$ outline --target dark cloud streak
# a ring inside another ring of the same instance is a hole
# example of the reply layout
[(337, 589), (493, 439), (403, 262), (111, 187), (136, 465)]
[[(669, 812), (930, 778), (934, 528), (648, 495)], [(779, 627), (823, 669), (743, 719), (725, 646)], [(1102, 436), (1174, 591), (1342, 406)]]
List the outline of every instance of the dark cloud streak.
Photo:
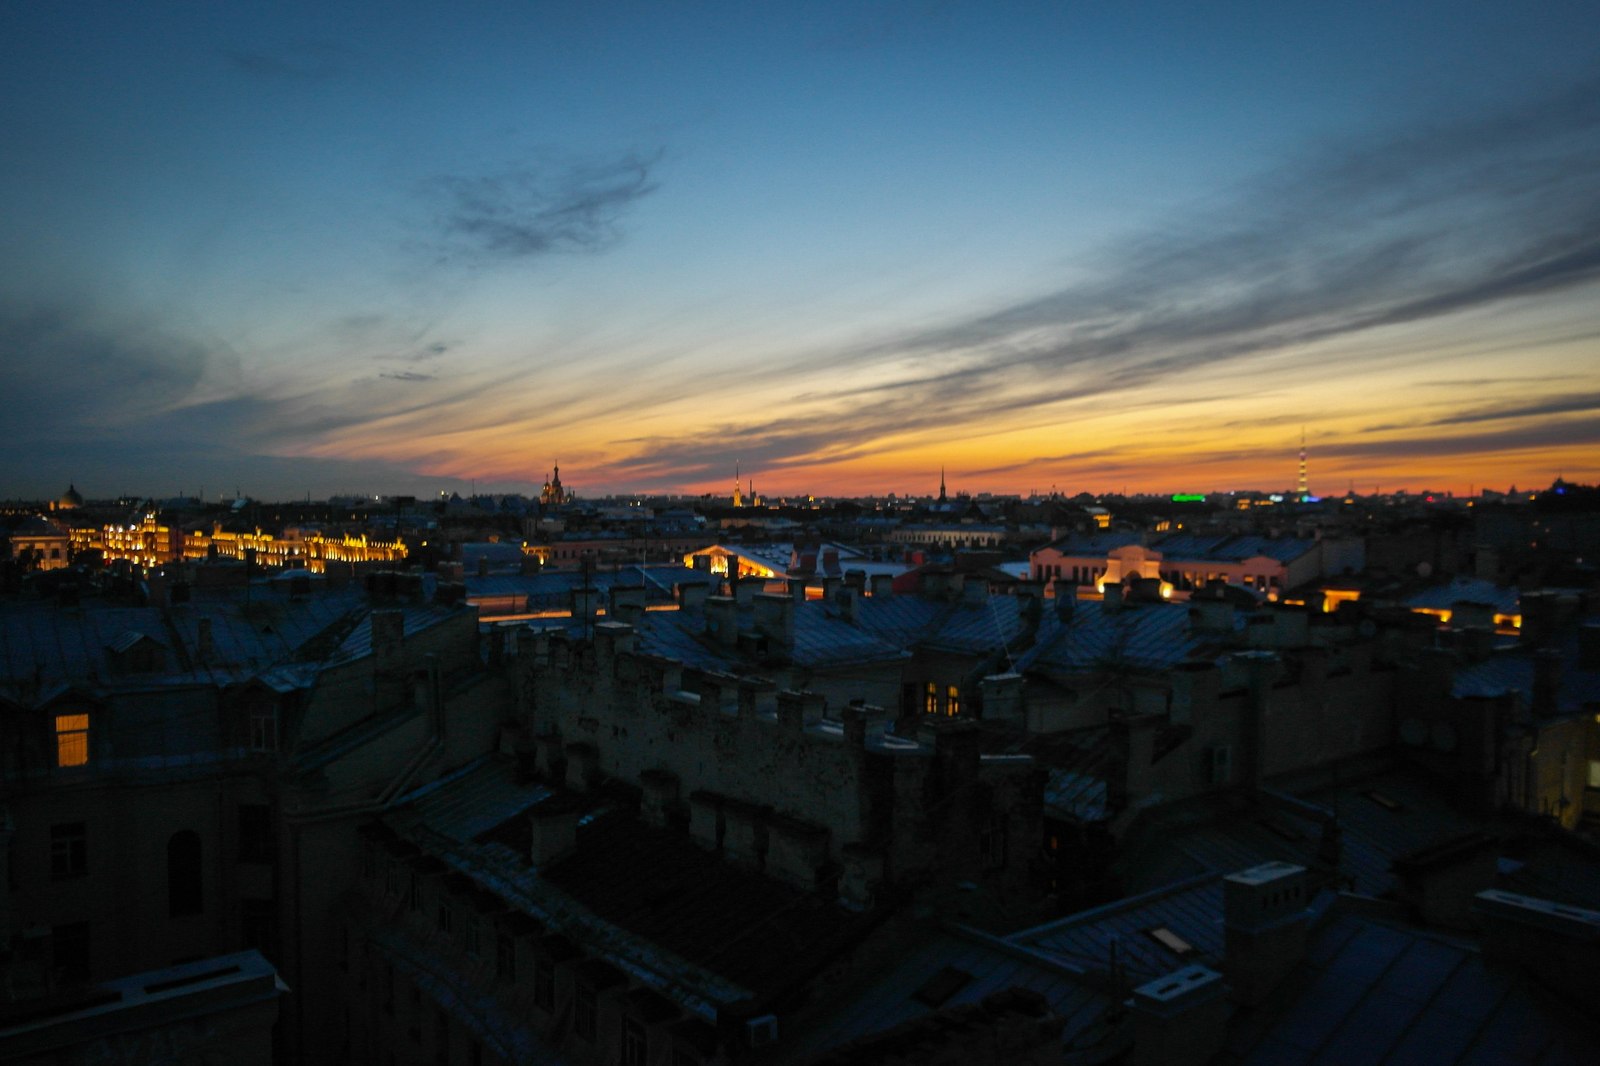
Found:
[(442, 175), (425, 184), (425, 195), (438, 203), (438, 222), (452, 255), (474, 261), (514, 260), (564, 253), (595, 252), (612, 245), (620, 236), (620, 219), (631, 206), (658, 188), (652, 176), (661, 154), (631, 154), (612, 162), (570, 166), (554, 173), (542, 167), (525, 167), (496, 174), (472, 176)]

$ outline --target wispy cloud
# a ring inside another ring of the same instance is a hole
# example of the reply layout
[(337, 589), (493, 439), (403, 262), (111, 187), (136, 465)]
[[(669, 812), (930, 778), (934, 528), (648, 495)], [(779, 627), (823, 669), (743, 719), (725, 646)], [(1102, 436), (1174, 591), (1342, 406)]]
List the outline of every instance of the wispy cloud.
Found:
[[(980, 315), (886, 337), (869, 345), (812, 355), (787, 367), (760, 366), (764, 380), (812, 380), (821, 368), (846, 378), (872, 370), (876, 379), (867, 391), (842, 380), (830, 410), (810, 415), (802, 432), (782, 418), (730, 428), (775, 462), (800, 462), (826, 448), (858, 454), (891, 437), (941, 424), (966, 427), (1098, 403), (1118, 403), (1142, 389), (1170, 389), (1195, 373), (1250, 369), (1265, 355), (1290, 364), (1308, 359), (1296, 353), (1397, 326), (1593, 287), (1600, 274), (1600, 79), (1495, 114), (1424, 122), (1373, 140), (1325, 145), (1251, 183), (1222, 207), (1166, 219), (1088, 255), (1080, 264), (1083, 281)], [(654, 441), (651, 454), (700, 454), (695, 441)], [(1345, 345), (1344, 375), (1359, 373), (1360, 346)], [(1523, 412), (1527, 418), (1552, 409), (1540, 404)], [(1392, 362), (1392, 355), (1377, 350), (1364, 357)], [(1465, 425), (1474, 414), (1443, 417)]]
[(478, 261), (511, 260), (561, 253), (593, 252), (611, 245), (620, 236), (620, 220), (631, 206), (658, 188), (652, 175), (661, 157), (659, 152), (651, 155), (629, 154), (617, 160), (561, 167), (526, 166), (486, 175), (443, 175), (426, 182), (424, 192), (436, 205), (438, 224), (452, 255)]

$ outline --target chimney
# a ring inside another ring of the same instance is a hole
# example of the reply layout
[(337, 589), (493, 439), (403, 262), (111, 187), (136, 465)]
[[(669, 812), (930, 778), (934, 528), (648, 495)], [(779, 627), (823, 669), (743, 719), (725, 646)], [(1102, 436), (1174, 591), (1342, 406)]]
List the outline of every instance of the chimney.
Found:
[(738, 638), (737, 607), (734, 597), (714, 596), (706, 599), (705, 621), (706, 633), (715, 643), (727, 647), (736, 646)]
[(822, 592), (824, 601), (832, 603), (837, 600), (843, 585), (842, 578), (835, 574), (833, 575), (825, 575), (822, 580)]
[(1058, 582), (1056, 586), (1055, 605), (1056, 616), (1061, 623), (1069, 625), (1074, 616), (1077, 604), (1076, 589), (1069, 585), (1064, 585)]
[(1103, 586), (1103, 594), (1102, 611), (1108, 613), (1114, 613), (1122, 610), (1124, 599), (1124, 589), (1120, 583), (1108, 582)]
[(846, 587), (853, 589), (860, 595), (865, 595), (867, 587), (867, 576), (864, 570), (852, 569), (844, 573), (843, 580)]
[(763, 593), (757, 596), (755, 602), (755, 626), (759, 633), (781, 648), (787, 649), (793, 647), (795, 601), (787, 596)]
[(1220, 689), (1219, 672), (1214, 663), (1208, 660), (1193, 660), (1177, 664), (1170, 673), (1172, 696), (1170, 715), (1172, 722), (1177, 724), (1192, 723), (1197, 710), (1202, 713), (1214, 706)]
[(1190, 965), (1135, 988), (1130, 1001), (1134, 1045), (1127, 1066), (1202, 1066), (1223, 1049), (1230, 1010), (1223, 975), (1202, 965)]
[(804, 602), (806, 598), (807, 579), (802, 577), (791, 577), (786, 580), (788, 596), (793, 602)]
[(629, 613), (635, 618), (646, 610), (646, 589), (642, 586), (620, 586), (614, 585), (609, 589), (610, 613), (613, 617), (622, 618)]
[(785, 733), (799, 735), (807, 725), (822, 720), (825, 714), (826, 700), (820, 693), (785, 690), (777, 693), (777, 718)]
[(594, 638), (596, 651), (596, 670), (598, 675), (602, 677), (614, 676), (618, 657), (632, 652), (634, 644), (634, 628), (630, 625), (615, 621), (601, 622), (595, 626)]
[(968, 607), (982, 607), (987, 605), (989, 596), (988, 581), (979, 574), (965, 574), (962, 586), (962, 603)]
[(893, 575), (887, 574), (873, 574), (870, 578), (870, 594), (871, 598), (888, 597), (893, 596)]
[(1304, 867), (1282, 862), (1269, 862), (1223, 878), (1226, 972), (1235, 1000), (1249, 1006), (1259, 1005), (1304, 958), (1310, 921), (1308, 906), (1310, 894)]
[(983, 719), (1023, 722), (1025, 715), (1023, 677), (1015, 672), (985, 676), (980, 682), (980, 694)]
[(1532, 713), (1536, 719), (1548, 718), (1557, 715), (1559, 708), (1559, 696), (1563, 662), (1561, 652), (1552, 648), (1542, 648), (1534, 654), (1534, 673), (1531, 703)]
[(487, 554), (479, 555), (477, 570), (478, 577), (486, 577), (489, 573), (489, 560)]
[(709, 590), (706, 584), (700, 583), (679, 583), (674, 585), (674, 592), (680, 608), (684, 610), (693, 610), (702, 607), (706, 602)]
[(571, 617), (576, 620), (591, 620), (597, 616), (599, 606), (597, 590), (592, 586), (574, 587), (570, 593), (570, 607)]
[(576, 805), (552, 798), (535, 805), (529, 812), (530, 838), (530, 861), (536, 869), (558, 861), (576, 851), (576, 830), (580, 812)]
[(837, 575), (841, 572), (839, 551), (835, 548), (828, 548), (823, 551), (822, 558), (822, 567), (825, 575)]
[(858, 617), (860, 590), (847, 584), (838, 590), (836, 602), (842, 619), (847, 622), (855, 622)]
[(1236, 653), (1230, 658), (1243, 669), (1247, 687), (1247, 696), (1241, 711), (1240, 727), (1242, 784), (1251, 788), (1259, 783), (1265, 770), (1264, 749), (1265, 720), (1270, 710), (1271, 692), (1279, 671), (1279, 658), (1275, 652), (1257, 650)]
[(1483, 921), (1483, 947), (1486, 958), (1525, 968), (1534, 978), (1590, 1012), (1600, 1011), (1600, 983), (1593, 978), (1600, 966), (1600, 912), (1496, 889), (1477, 893), (1475, 910)]
[(738, 581), (733, 590), (734, 599), (741, 608), (753, 606), (757, 596), (763, 594), (765, 583), (753, 577), (747, 577)]
[(1107, 804), (1114, 811), (1123, 811), (1139, 803), (1150, 795), (1156, 730), (1162, 721), (1155, 715), (1114, 717), (1110, 723), (1110, 764), (1107, 768)]

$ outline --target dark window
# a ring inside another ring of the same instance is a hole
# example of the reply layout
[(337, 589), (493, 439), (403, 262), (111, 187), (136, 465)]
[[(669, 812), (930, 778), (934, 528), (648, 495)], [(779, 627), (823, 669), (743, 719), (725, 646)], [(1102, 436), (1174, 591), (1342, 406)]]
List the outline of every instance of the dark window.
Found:
[(173, 834), (167, 844), (167, 859), (169, 914), (174, 917), (198, 914), (203, 911), (203, 867), (202, 848), (199, 835), (190, 829)]
[(438, 908), (436, 921), (439, 931), (448, 934), (452, 931), (453, 923), (453, 914), (450, 907), (444, 904), (440, 904)]
[(51, 825), (51, 879), (59, 880), (83, 876), (87, 874), (86, 847), (86, 824), (81, 822)]
[(540, 958), (535, 960), (534, 979), (534, 1004), (546, 1012), (553, 1013), (555, 1008), (555, 970), (553, 962), (546, 958)]
[(581, 1038), (591, 1042), (595, 1040), (597, 1029), (597, 1008), (595, 991), (592, 987), (579, 983), (574, 990), (574, 1005), (573, 1026), (575, 1034)]
[(681, 1047), (674, 1047), (672, 1055), (672, 1066), (703, 1066), (703, 1060), (697, 1055), (692, 1052)]
[(496, 937), (496, 975), (501, 981), (511, 982), (515, 980), (515, 941), (511, 935), (501, 931)]
[(409, 876), (408, 899), (409, 909), (414, 912), (422, 910), (422, 893), (420, 879), (415, 872), (411, 872)]
[(464, 947), (467, 954), (475, 958), (479, 956), (481, 951), (480, 934), (480, 922), (469, 913), (465, 918), (464, 935)]
[(436, 1062), (441, 1066), (447, 1066), (449, 1059), (449, 1015), (442, 1008), (436, 1010), (435, 1038), (436, 1042)]
[(242, 863), (270, 863), (275, 859), (276, 841), (271, 818), (270, 809), (267, 805), (241, 804), (238, 808), (239, 858)]
[(395, 1000), (395, 986), (396, 982), (394, 964), (386, 961), (384, 973), (384, 995), (382, 1007), (384, 1013), (392, 1016), (394, 1012)]
[(1005, 815), (996, 813), (991, 815), (980, 835), (980, 847), (983, 861), (986, 868), (995, 869), (1003, 867), (1006, 862), (1006, 824)]
[(412, 985), (410, 992), (410, 1024), (408, 1030), (408, 1035), (413, 1042), (420, 1043), (422, 1039), (422, 1019), (423, 1015), (422, 994), (418, 986)]
[(273, 900), (246, 899), (241, 901), (241, 929), (244, 946), (258, 950), (270, 959), (276, 957), (276, 915)]
[(622, 1066), (645, 1066), (647, 1060), (648, 1046), (646, 1030), (642, 1022), (633, 1017), (624, 1017), (622, 1024)]
[(51, 964), (55, 969), (57, 978), (66, 983), (89, 980), (89, 922), (72, 922), (66, 925), (59, 925), (50, 931), (50, 944)]

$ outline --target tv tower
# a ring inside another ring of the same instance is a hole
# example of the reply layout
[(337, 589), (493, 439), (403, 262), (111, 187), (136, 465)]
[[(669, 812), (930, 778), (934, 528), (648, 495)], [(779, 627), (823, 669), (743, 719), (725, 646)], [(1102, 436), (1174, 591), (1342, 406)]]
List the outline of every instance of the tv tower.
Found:
[(1304, 427), (1302, 425), (1301, 443), (1299, 455), (1297, 494), (1299, 500), (1303, 502), (1309, 497), (1308, 482), (1307, 455)]

